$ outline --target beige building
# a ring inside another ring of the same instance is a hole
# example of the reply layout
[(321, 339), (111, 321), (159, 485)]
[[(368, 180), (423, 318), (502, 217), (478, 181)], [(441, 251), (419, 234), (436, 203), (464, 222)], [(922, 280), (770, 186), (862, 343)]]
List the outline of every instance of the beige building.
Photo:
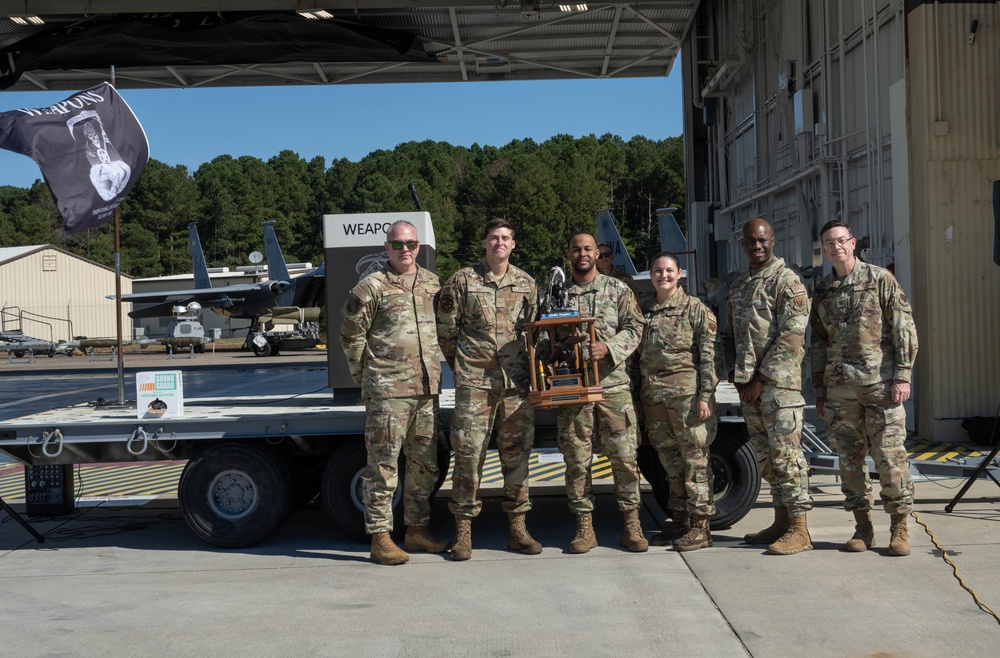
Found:
[[(116, 336), (115, 277), (114, 270), (56, 247), (48, 245), (0, 248), (0, 298), (4, 331), (21, 331), (24, 335), (57, 343), (80, 335), (92, 338)], [(132, 279), (124, 275), (121, 279), (122, 295), (132, 291)], [(124, 304), (123, 316), (130, 310), (130, 305)], [(126, 328), (125, 338), (131, 335)]]

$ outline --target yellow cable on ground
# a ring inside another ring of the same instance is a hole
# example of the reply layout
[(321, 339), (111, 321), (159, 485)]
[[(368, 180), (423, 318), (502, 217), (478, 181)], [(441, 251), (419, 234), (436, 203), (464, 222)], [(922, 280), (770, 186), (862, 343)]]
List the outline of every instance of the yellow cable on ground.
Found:
[(1000, 616), (988, 606), (980, 601), (975, 591), (969, 588), (959, 574), (957, 566), (948, 556), (946, 551), (937, 542), (933, 532), (930, 529), (919, 517), (916, 512), (911, 512), (914, 519), (925, 531), (929, 536), (934, 546), (939, 550), (944, 561), (953, 568), (953, 574), (962, 588), (969, 592), (978, 607), (989, 614), (1000, 624)]

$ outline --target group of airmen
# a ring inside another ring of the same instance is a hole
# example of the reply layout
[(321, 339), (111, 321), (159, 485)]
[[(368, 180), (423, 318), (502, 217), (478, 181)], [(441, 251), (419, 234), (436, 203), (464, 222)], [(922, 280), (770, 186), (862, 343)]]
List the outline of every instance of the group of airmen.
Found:
[[(821, 229), (822, 247), (834, 270), (817, 284), (811, 301), (802, 279), (773, 253), (774, 231), (762, 218), (745, 224), (741, 241), (750, 266), (730, 287), (726, 323), (720, 335), (713, 311), (679, 285), (682, 273), (677, 256), (663, 251), (649, 265), (654, 294), (640, 304), (627, 280), (613, 274), (611, 250), (586, 232), (572, 235), (566, 255), (572, 270), (567, 286), (570, 308), (595, 320), (596, 341), (583, 346), (586, 361), (597, 363), (602, 401), (559, 405), (557, 443), (565, 463), (565, 490), (578, 526), (567, 550), (584, 554), (598, 545), (591, 516), (594, 509), (591, 469), (597, 436), (611, 467), (617, 504), (624, 518), (619, 545), (632, 552), (646, 552), (650, 544), (688, 551), (713, 546), (708, 521), (715, 512), (709, 450), (716, 433), (715, 390), (721, 375), (735, 385), (763, 478), (769, 483), (775, 520), (767, 529), (744, 536), (745, 543), (767, 545), (769, 554), (794, 554), (813, 548), (805, 518), (812, 505), (801, 438), (805, 402), (802, 392), (807, 326), (811, 325), (810, 363), (817, 408), (839, 453), (845, 506), (856, 518), (855, 532), (844, 548), (857, 553), (873, 546), (872, 491), (865, 460), (870, 451), (878, 472), (885, 511), (891, 516), (889, 554), (909, 555), (906, 519), (914, 499), (905, 449), (905, 411), (917, 341), (909, 303), (891, 272), (855, 258), (856, 241), (847, 225), (833, 220)], [(514, 227), (505, 219), (492, 219), (483, 227), (484, 260), (453, 275), (444, 283), (417, 263), (420, 244), (416, 228), (406, 220), (393, 223), (386, 236), (387, 265), (361, 281), (350, 293), (344, 309), (340, 341), (367, 408), (365, 434), (368, 462), (363, 482), (366, 533), (372, 535), (371, 560), (382, 565), (404, 564), (412, 551), (449, 552), (454, 562), (472, 557), (472, 523), (483, 507), (478, 493), (490, 439), (495, 434), (504, 483), (502, 507), (508, 518), (507, 549), (534, 556), (543, 548), (528, 532), (530, 454), (534, 443), (534, 411), (528, 401), (531, 372), (526, 325), (538, 319), (538, 292), (533, 278), (509, 262), (516, 245)], [(449, 509), (455, 520), (455, 541), (440, 539), (429, 530), (431, 496), (440, 474), (437, 458), (442, 359), (454, 372), (456, 401), (449, 435), (454, 461)], [(640, 524), (637, 408), (667, 476), (671, 526), (647, 539)], [(390, 538), (400, 453), (404, 456), (403, 519), (406, 529), (402, 549)]]

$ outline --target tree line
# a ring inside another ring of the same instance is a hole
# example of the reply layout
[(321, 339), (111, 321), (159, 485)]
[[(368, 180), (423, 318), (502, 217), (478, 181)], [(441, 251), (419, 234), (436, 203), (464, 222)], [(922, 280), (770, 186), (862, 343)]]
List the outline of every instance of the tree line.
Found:
[[(249, 252), (263, 249), (261, 222), (272, 219), (287, 262), (323, 262), (322, 214), (415, 211), (408, 185), (414, 183), (423, 209), (431, 214), (437, 242), (437, 269), (442, 278), (482, 258), (482, 227), (491, 217), (505, 217), (514, 225), (518, 244), (511, 261), (535, 276), (543, 276), (553, 264), (563, 264), (567, 240), (576, 229), (596, 232), (595, 211), (611, 207), (624, 241), (640, 270), (657, 249), (656, 208), (674, 205), (683, 228), (683, 146), (679, 136), (658, 141), (637, 136), (627, 141), (610, 134), (599, 137), (556, 136), (540, 144), (530, 139), (513, 141), (504, 146), (458, 146), (432, 141), (402, 143), (392, 150), (376, 150), (357, 162), (339, 158), (327, 166), (323, 156), (307, 160), (287, 149), (266, 161), (250, 156), (220, 156), (190, 172), (185, 165), (171, 166), (152, 158), (120, 210), (122, 271), (137, 278), (191, 272), (187, 241), (187, 224), (196, 221), (210, 267), (246, 265)], [(43, 180), (28, 188), (0, 186), (0, 246), (52, 244), (110, 267), (114, 262), (114, 239), (111, 225), (68, 236), (61, 235), (61, 218)]]

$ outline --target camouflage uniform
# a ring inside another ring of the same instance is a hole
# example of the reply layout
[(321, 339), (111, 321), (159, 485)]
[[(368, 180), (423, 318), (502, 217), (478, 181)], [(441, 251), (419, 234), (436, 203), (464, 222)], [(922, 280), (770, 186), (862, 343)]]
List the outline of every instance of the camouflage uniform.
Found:
[(363, 279), (350, 293), (344, 307), (341, 341), (353, 378), (361, 386), (367, 412), (365, 427), (368, 464), (363, 483), (366, 531), (370, 534), (392, 530), (392, 500), (397, 484), (397, 467), (400, 450), (407, 456), (404, 487), (404, 521), (407, 526), (427, 526), (429, 522), (430, 498), (439, 475), (437, 460), (439, 418), (437, 397), (441, 386), (441, 356), (435, 331), (435, 308), (441, 284), (435, 274), (421, 268), (412, 277), (400, 276), (387, 263), (382, 270)]
[(640, 349), (641, 395), (647, 432), (665, 470), (670, 489), (670, 510), (710, 516), (714, 514), (713, 482), (708, 449), (717, 434), (717, 418), (714, 413), (705, 422), (698, 419), (695, 404), (701, 400), (715, 406), (714, 392), (718, 382), (715, 370), (715, 345), (717, 326), (714, 314), (700, 301), (679, 288), (661, 305), (653, 297), (643, 304), (646, 327)]
[(627, 285), (634, 295), (637, 295), (636, 291), (634, 278), (623, 270), (616, 269), (612, 269), (611, 273), (608, 275), (621, 281)]
[(784, 264), (783, 258), (774, 258), (770, 264), (756, 271), (750, 270), (740, 275), (730, 287), (727, 319), (722, 342), (726, 371), (734, 374), (734, 383), (739, 387), (756, 379), (764, 384), (758, 406), (742, 405), (743, 415), (756, 452), (762, 476), (770, 484), (772, 500), (776, 507), (786, 507), (792, 517), (801, 514), (812, 508), (807, 479), (808, 471), (801, 447), (804, 400), (801, 392), (806, 328), (809, 315), (809, 298), (801, 278)]
[(528, 489), (528, 464), (534, 440), (534, 412), (526, 400), (530, 379), (523, 323), (534, 320), (537, 306), (537, 292), (534, 279), (510, 263), (504, 277), (498, 281), (485, 261), (458, 271), (448, 280), (442, 291), (437, 322), (438, 338), (445, 357), (455, 374), (456, 400), (451, 429), (451, 443), (455, 458), (450, 509), (454, 515), (475, 518), (483, 505), (476, 497), (490, 437), (494, 427), (498, 427), (497, 443), (504, 480), (504, 512), (519, 514), (531, 509)]
[(913, 503), (913, 485), (904, 444), (906, 434), (903, 403), (892, 403), (890, 390), (893, 380), (910, 381), (910, 373), (918, 348), (917, 336), (908, 300), (895, 278), (888, 270), (856, 260), (852, 272), (841, 282), (832, 272), (817, 284), (811, 317), (812, 337), (810, 354), (812, 379), (817, 398), (826, 398), (825, 415), (829, 434), (839, 454), (845, 509), (850, 511), (871, 509), (872, 492), (865, 459), (870, 450), (880, 477), (881, 495), (887, 514), (908, 514)]
[(605, 453), (611, 463), (619, 509), (623, 511), (637, 509), (640, 504), (639, 487), (640, 476), (636, 462), (637, 443), (636, 420), (626, 362), (640, 342), (643, 328), (643, 317), (632, 293), (624, 283), (614, 278), (599, 274), (592, 283), (581, 285), (573, 283), (568, 289), (570, 306), (584, 317), (596, 317), (595, 329), (597, 340), (609, 347), (609, 355), (598, 363), (600, 383), (604, 389), (603, 402), (560, 406), (558, 412), (558, 444), (566, 464), (566, 488), (571, 510), (575, 513), (591, 513), (594, 508), (591, 475), (595, 421), (599, 423)]

